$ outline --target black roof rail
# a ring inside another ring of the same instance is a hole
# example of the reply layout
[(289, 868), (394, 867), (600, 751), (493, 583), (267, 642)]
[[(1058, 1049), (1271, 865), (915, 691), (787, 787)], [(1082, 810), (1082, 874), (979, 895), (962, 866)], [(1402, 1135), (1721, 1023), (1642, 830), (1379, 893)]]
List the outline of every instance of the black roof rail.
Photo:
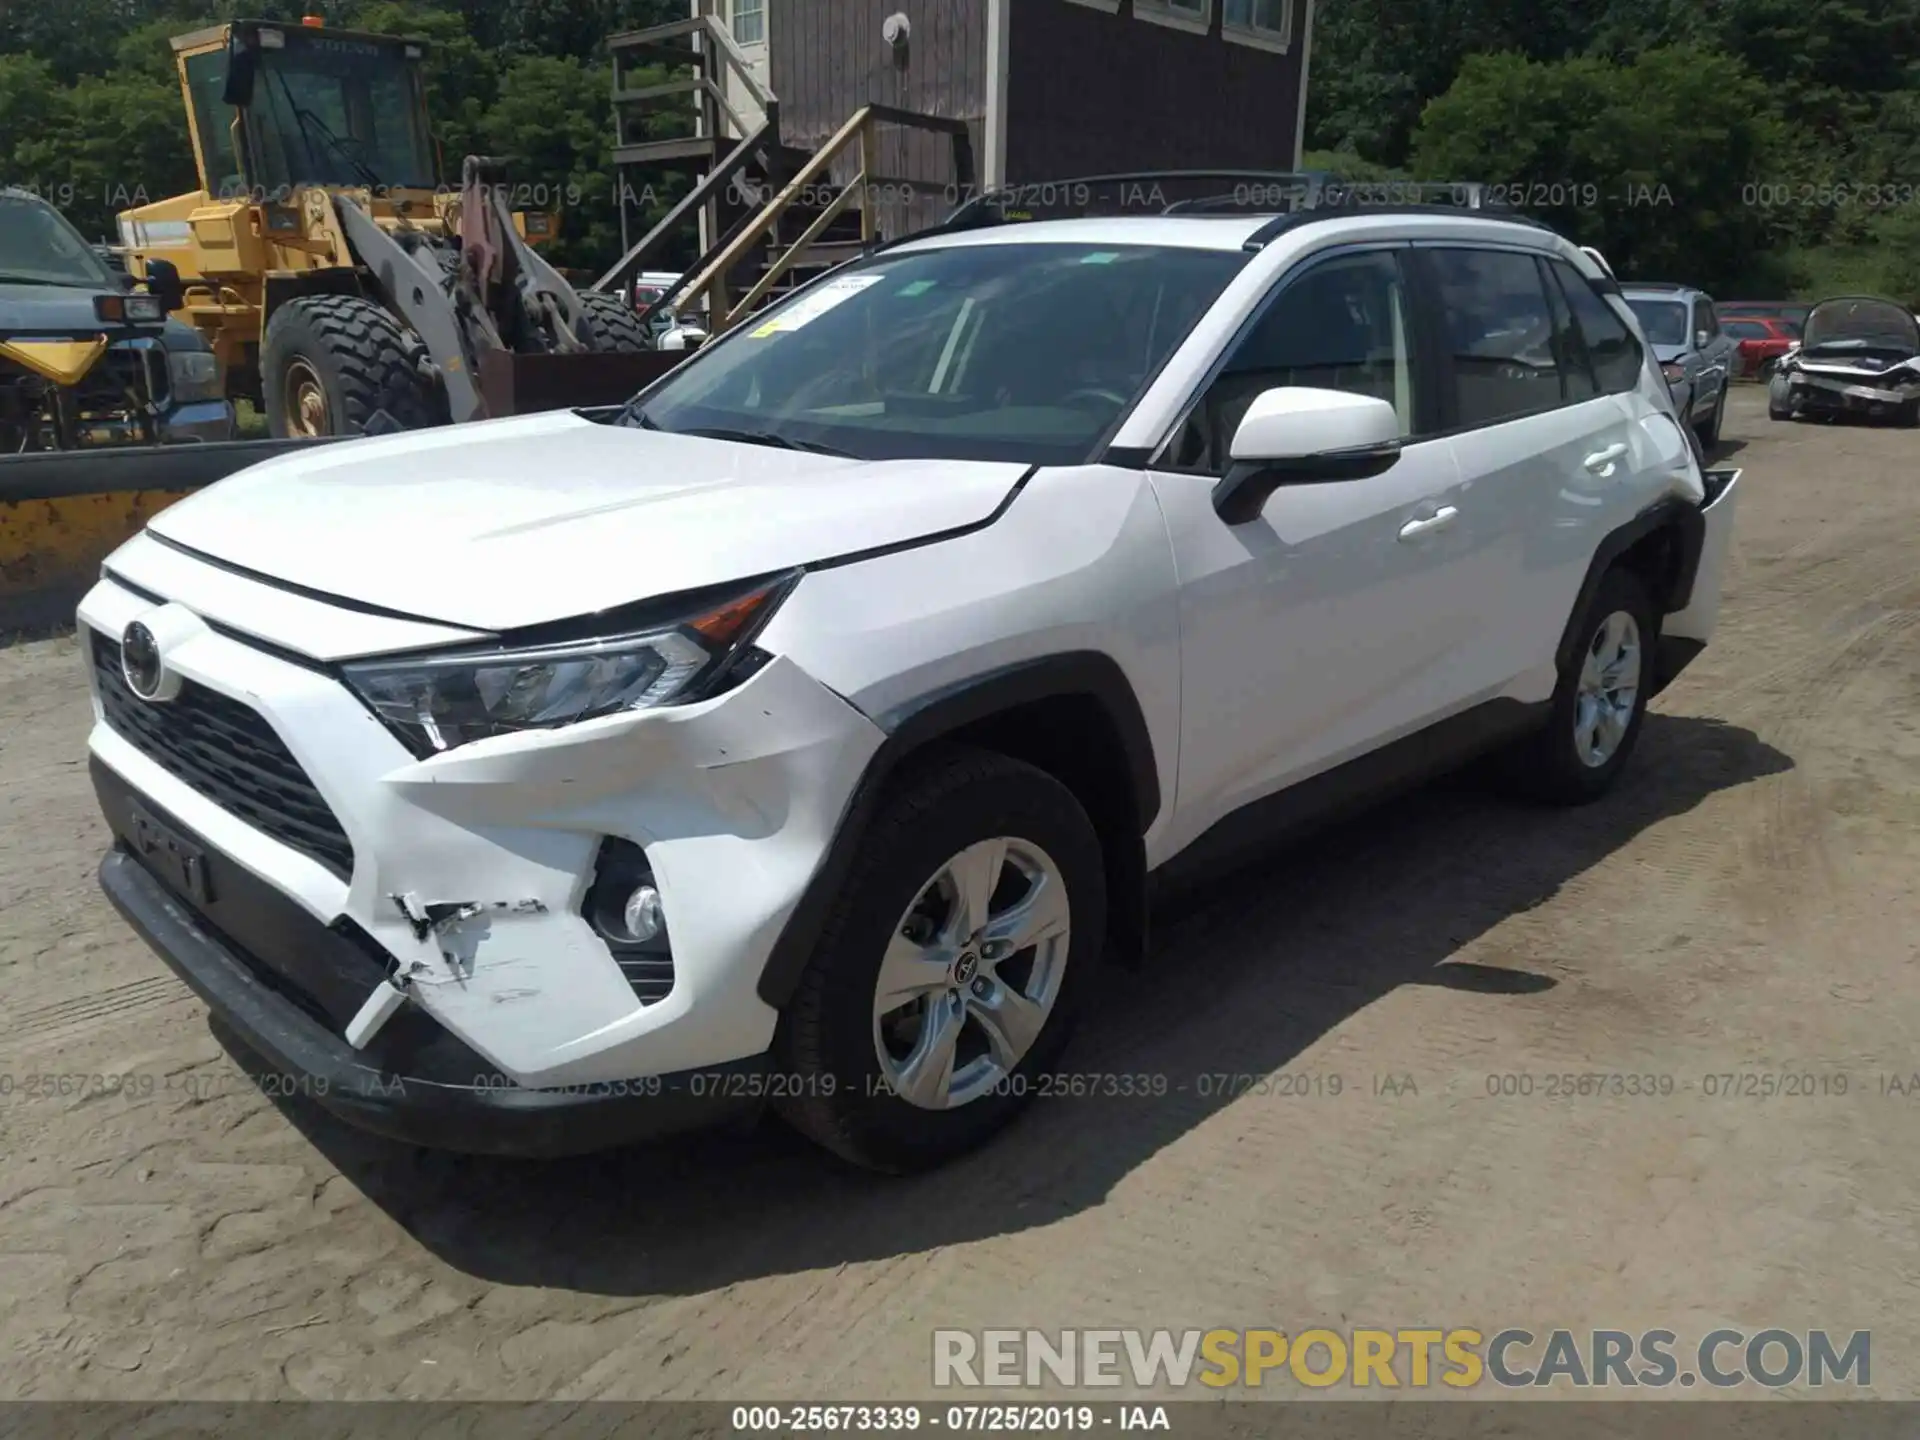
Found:
[(1310, 224), (1363, 215), (1393, 215), (1483, 219), (1518, 225), (1549, 233), (1558, 233), (1546, 223), (1517, 211), (1489, 206), (1474, 207), (1424, 203), (1380, 204), (1335, 203), (1309, 207), (1275, 217), (1247, 238), (1242, 249), (1256, 252), (1290, 231)]
[[(1096, 214), (1205, 215), (1233, 214), (1274, 217), (1245, 242), (1246, 250), (1258, 250), (1292, 228), (1315, 221), (1364, 213), (1460, 216), (1464, 211), (1551, 232), (1552, 226), (1488, 200), (1483, 182), (1361, 181), (1321, 171), (1210, 170), (1161, 170), (1084, 176), (988, 190), (965, 199), (940, 223), (870, 246), (869, 255), (923, 237), (1049, 218), (1080, 218)], [(1206, 186), (1200, 193), (1169, 200), (1166, 189)]]
[[(940, 224), (918, 234), (940, 233), (1040, 218), (1042, 212), (1055, 212), (1049, 218), (1081, 217), (1095, 213), (1172, 214), (1194, 206), (1216, 207), (1231, 204), (1242, 211), (1280, 209), (1289, 196), (1306, 194), (1336, 178), (1327, 172), (1228, 169), (1220, 170), (1148, 170), (1073, 177), (1001, 187), (967, 198)], [(1170, 198), (1167, 192), (1200, 185), (1209, 186), (1209, 192), (1195, 197)], [(1234, 187), (1229, 195), (1214, 189), (1224, 183)]]

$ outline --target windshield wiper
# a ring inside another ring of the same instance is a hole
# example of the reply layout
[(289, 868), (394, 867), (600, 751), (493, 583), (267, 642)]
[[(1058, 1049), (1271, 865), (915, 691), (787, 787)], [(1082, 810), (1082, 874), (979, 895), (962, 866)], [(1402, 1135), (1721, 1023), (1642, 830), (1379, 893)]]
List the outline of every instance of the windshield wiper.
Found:
[(332, 131), (318, 114), (301, 106), (284, 74), (274, 71), (269, 71), (279, 83), (283, 98), (296, 124), (298, 133), (310, 167), (316, 171), (321, 168), (313, 149), (313, 135), (316, 130), (324, 141), (330, 143), (336, 154), (355, 170), (361, 179), (375, 190), (383, 189), (383, 183), (371, 167), (347, 149), (344, 141)]
[(688, 435), (824, 455), (839, 458), (858, 459), (853, 453), (839, 448), (771, 432), (720, 427), (702, 427), (680, 432)]

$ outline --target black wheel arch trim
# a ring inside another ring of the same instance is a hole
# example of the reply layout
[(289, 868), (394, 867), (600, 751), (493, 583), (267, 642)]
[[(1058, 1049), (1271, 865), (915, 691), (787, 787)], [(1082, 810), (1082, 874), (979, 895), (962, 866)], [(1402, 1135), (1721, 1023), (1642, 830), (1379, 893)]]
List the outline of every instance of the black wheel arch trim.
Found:
[[(1704, 507), (1673, 496), (1658, 502), (1606, 536), (1596, 548), (1569, 615), (1555, 658), (1558, 670), (1564, 674), (1573, 666), (1582, 637), (1579, 632), (1581, 621), (1599, 588), (1602, 578), (1627, 551), (1644, 539), (1663, 530), (1672, 530), (1677, 537), (1678, 551), (1670, 588), (1661, 608), (1665, 614), (1674, 614), (1688, 608), (1704, 547), (1706, 528)], [(1710, 489), (1708, 500), (1716, 494)]]
[(1095, 651), (1060, 653), (1002, 667), (926, 696), (876, 719), (887, 736), (867, 765), (843, 813), (826, 854), (773, 945), (756, 988), (762, 1000), (779, 1010), (791, 1000), (889, 781), (907, 759), (924, 748), (991, 717), (1038, 701), (1085, 696), (1099, 703), (1113, 725), (1126, 757), (1135, 815), (1142, 835), (1160, 812), (1161, 796), (1156, 759), (1145, 717), (1130, 682), (1114, 659)]

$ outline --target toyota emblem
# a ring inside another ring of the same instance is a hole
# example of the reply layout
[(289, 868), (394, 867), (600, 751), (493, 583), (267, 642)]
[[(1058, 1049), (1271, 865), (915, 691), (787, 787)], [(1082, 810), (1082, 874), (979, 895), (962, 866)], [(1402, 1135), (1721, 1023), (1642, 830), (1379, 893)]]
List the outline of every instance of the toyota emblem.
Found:
[(163, 665), (157, 640), (150, 628), (143, 622), (136, 621), (128, 625), (123, 635), (121, 649), (121, 668), (126, 682), (138, 697), (151, 701), (159, 698), (163, 680)]

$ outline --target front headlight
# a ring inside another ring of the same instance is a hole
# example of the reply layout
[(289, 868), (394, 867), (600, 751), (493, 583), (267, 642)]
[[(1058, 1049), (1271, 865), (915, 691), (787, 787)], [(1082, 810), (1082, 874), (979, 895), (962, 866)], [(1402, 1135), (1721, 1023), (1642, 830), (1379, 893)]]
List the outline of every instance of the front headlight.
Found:
[(706, 693), (767, 619), (791, 585), (793, 577), (785, 577), (675, 621), (620, 635), (486, 652), (466, 651), (350, 664), (341, 672), (348, 685), (415, 755), (424, 758), (479, 739), (526, 730), (554, 728), (609, 714), (688, 701)]
[(224, 399), (224, 390), (218, 359), (212, 353), (201, 351), (172, 351), (167, 355), (173, 399), (182, 403)]

